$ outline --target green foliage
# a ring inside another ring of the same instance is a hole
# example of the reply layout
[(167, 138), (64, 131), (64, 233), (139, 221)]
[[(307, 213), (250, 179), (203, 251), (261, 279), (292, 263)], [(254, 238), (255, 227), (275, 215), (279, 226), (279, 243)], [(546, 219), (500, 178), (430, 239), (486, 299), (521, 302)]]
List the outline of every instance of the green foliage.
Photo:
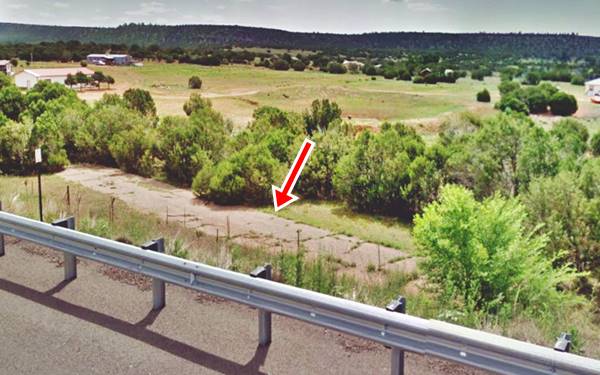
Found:
[(580, 86), (584, 86), (585, 84), (585, 79), (583, 76), (579, 75), (574, 75), (571, 80), (571, 84), (573, 85)]
[(525, 102), (527, 105), (530, 113), (535, 114), (545, 113), (548, 112), (549, 98), (544, 90), (537, 87), (528, 87), (523, 91), (523, 95)]
[(193, 93), (190, 97), (184, 104), (183, 109), (187, 116), (190, 116), (194, 112), (212, 108), (212, 102), (208, 99), (203, 99), (200, 94)]
[(483, 89), (483, 90), (477, 93), (476, 98), (478, 102), (481, 102), (488, 103), (491, 101), (491, 97), (489, 92), (487, 89)]
[(527, 73), (527, 75), (525, 81), (526, 84), (530, 85), (535, 86), (539, 84), (541, 80), (541, 76), (538, 72), (534, 71)]
[(336, 169), (333, 180), (336, 193), (353, 209), (370, 212), (381, 212), (403, 217), (409, 217), (420, 210), (423, 204), (433, 199), (437, 192), (439, 178), (434, 161), (428, 159), (425, 154), (426, 147), (423, 141), (413, 129), (401, 124), (383, 124), (381, 133), (362, 132), (349, 153), (341, 159)]
[(0, 89), (2, 89), (6, 87), (14, 85), (13, 84), (11, 79), (8, 75), (4, 74), (0, 74)]
[(549, 104), (552, 114), (559, 116), (570, 116), (575, 113), (578, 109), (577, 99), (573, 95), (567, 94), (563, 92), (558, 92), (551, 96)]
[[(547, 233), (549, 240), (545, 250), (549, 256), (555, 257), (557, 262), (563, 264), (567, 262), (572, 263), (578, 271), (590, 270), (596, 268), (600, 261), (600, 242), (593, 238), (595, 229), (598, 224), (589, 214), (589, 202), (584, 193), (579, 187), (577, 175), (571, 172), (562, 172), (556, 176), (537, 179), (531, 183), (528, 190), (521, 198), (528, 212), (527, 224), (531, 228), (535, 228), (539, 225), (543, 224), (542, 231)], [(588, 176), (581, 181), (585, 184), (596, 176)], [(585, 186), (589, 193), (593, 193), (588, 185)]]
[(18, 174), (23, 172), (30, 160), (30, 155), (28, 155), (29, 148), (28, 147), (31, 134), (31, 125), (9, 121), (0, 125), (0, 174)]
[(578, 163), (587, 149), (587, 143), (589, 136), (587, 128), (581, 123), (573, 119), (562, 119), (554, 125), (550, 133), (555, 140), (560, 159), (561, 169), (568, 170), (573, 170), (577, 168)]
[(193, 111), (188, 118), (171, 116), (163, 118), (158, 130), (159, 142), (158, 146), (161, 158), (165, 163), (164, 168), (168, 179), (178, 183), (189, 185), (197, 173), (205, 166), (219, 160), (222, 156), (224, 146), (232, 129), (232, 125), (210, 107), (206, 106)]
[(594, 156), (600, 156), (600, 132), (598, 132), (592, 137), (591, 142), (591, 150)]
[(197, 76), (193, 76), (189, 78), (188, 83), (188, 88), (193, 89), (201, 89), (203, 81)]
[(337, 62), (331, 61), (327, 66), (326, 71), (333, 74), (343, 74), (347, 73), (347, 68), (342, 64)]
[(78, 161), (104, 164), (107, 165), (116, 165), (116, 162), (111, 152), (110, 147), (113, 143), (113, 138), (117, 135), (123, 132), (127, 132), (133, 129), (147, 128), (152, 126), (149, 120), (145, 118), (138, 112), (119, 105), (98, 105), (85, 116), (82, 123), (77, 126), (72, 135), (74, 147), (73, 154), (69, 156)]
[(298, 182), (297, 191), (301, 193), (303, 197), (308, 198), (333, 199), (335, 195), (333, 184), (333, 177), (338, 161), (350, 151), (353, 140), (350, 125), (340, 123), (323, 133), (317, 133), (313, 138), (318, 148), (318, 152), (313, 152), (302, 173), (301, 177)]
[(513, 92), (507, 93), (509, 94), (504, 94), (501, 98), (500, 102), (496, 103), (496, 108), (504, 112), (511, 112), (518, 113), (529, 114), (529, 108), (526, 102), (516, 94)]
[(475, 132), (462, 137), (448, 138), (450, 154), (446, 170), (449, 180), (471, 188), (477, 197), (491, 196), (495, 191), (510, 196), (515, 196), (534, 177), (540, 175), (553, 175), (557, 172), (558, 157), (551, 137), (540, 128), (536, 127), (527, 117), (514, 115), (502, 114), (483, 122), (480, 129)]
[(25, 110), (26, 106), (25, 99), (18, 88), (12, 85), (10, 85), (0, 89), (0, 112), (10, 119), (17, 121), (21, 113)]
[(441, 190), (440, 200), (427, 206), (422, 214), (415, 218), (414, 235), (420, 254), (423, 258), (422, 266), (428, 278), (438, 288), (441, 299), (469, 312), (480, 312), (484, 314), (496, 314), (504, 318), (510, 318), (521, 312), (540, 317), (567, 309), (581, 301), (571, 293), (560, 290), (574, 281), (578, 275), (567, 265), (553, 269), (552, 260), (542, 254), (548, 239), (544, 236), (536, 235), (526, 231), (524, 224), (526, 217), (525, 209), (514, 199), (506, 199), (496, 196), (480, 202), (476, 201), (472, 193), (463, 187), (448, 185)]
[(69, 162), (65, 148), (63, 135), (61, 131), (61, 125), (58, 120), (57, 116), (48, 111), (42, 114), (35, 122), (32, 129), (29, 144), (29, 154), (33, 154), (35, 148), (40, 147), (42, 150), (43, 160), (41, 166), (42, 170), (48, 172), (54, 172), (62, 170), (67, 166)]
[(128, 108), (135, 110), (144, 115), (152, 116), (156, 116), (156, 107), (153, 99), (148, 91), (140, 89), (127, 89), (123, 94), (123, 98)]
[(206, 165), (197, 175), (192, 185), (194, 192), (200, 197), (205, 198), (220, 204), (231, 205), (243, 203), (256, 204), (268, 203), (272, 198), (272, 194), (269, 188), (276, 179), (283, 178), (283, 169), (278, 160), (273, 157), (266, 145), (262, 144), (251, 144), (236, 152), (226, 159), (213, 166)]
[(310, 112), (306, 111), (303, 116), (306, 127), (306, 131), (310, 135), (318, 131), (321, 132), (326, 131), (329, 126), (336, 121), (340, 121), (342, 112), (339, 106), (334, 102), (330, 102), (328, 98), (321, 100), (316, 100), (312, 102)]
[(160, 163), (155, 156), (157, 152), (155, 149), (158, 142), (155, 129), (146, 127), (145, 122), (137, 122), (129, 129), (122, 130), (114, 135), (109, 146), (109, 150), (112, 157), (121, 170), (131, 173), (135, 173), (147, 177), (151, 177), (158, 173), (160, 169)]
[(303, 61), (299, 60), (297, 60), (292, 63), (292, 69), (299, 72), (303, 71), (306, 69), (306, 65)]
[(290, 69), (290, 66), (288, 62), (284, 60), (280, 59), (276, 59), (272, 64), (272, 68), (275, 70), (282, 71), (286, 71)]

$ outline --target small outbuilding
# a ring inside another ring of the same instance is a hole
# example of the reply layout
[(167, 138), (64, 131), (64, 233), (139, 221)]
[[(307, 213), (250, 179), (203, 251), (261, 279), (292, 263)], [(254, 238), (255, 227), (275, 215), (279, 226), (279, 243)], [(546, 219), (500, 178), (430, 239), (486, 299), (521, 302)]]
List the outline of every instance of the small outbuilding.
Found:
[(131, 56), (126, 54), (91, 54), (87, 56), (87, 62), (91, 64), (99, 65), (103, 66), (108, 65), (130, 65), (134, 62)]
[(591, 97), (592, 96), (600, 96), (600, 78), (597, 78), (597, 79), (589, 81), (585, 83), (586, 94)]
[(46, 81), (64, 84), (68, 75), (72, 75), (74, 76), (78, 73), (82, 73), (89, 77), (93, 75), (93, 71), (89, 69), (81, 67), (75, 68), (59, 68), (37, 69), (27, 69), (15, 75), (15, 83), (17, 87), (30, 89), (39, 81)]
[(5, 74), (9, 76), (11, 76), (14, 74), (12, 68), (13, 68), (11, 62), (8, 60), (0, 60), (0, 72)]

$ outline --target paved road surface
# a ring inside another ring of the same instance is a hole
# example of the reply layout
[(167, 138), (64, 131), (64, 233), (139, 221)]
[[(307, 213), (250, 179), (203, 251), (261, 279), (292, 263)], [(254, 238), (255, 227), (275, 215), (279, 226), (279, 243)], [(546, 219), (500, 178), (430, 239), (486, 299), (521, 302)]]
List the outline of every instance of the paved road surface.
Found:
[[(170, 185), (120, 171), (116, 169), (101, 167), (73, 166), (57, 175), (69, 181), (77, 182), (90, 189), (115, 196), (142, 211), (156, 214), (162, 218), (166, 217), (167, 207), (170, 215), (181, 215), (171, 220), (183, 222), (183, 215), (186, 214), (186, 222), (189, 227), (199, 228), (208, 234), (215, 235), (217, 227), (221, 233), (225, 233), (229, 216), (232, 235), (237, 242), (252, 246), (263, 246), (277, 250), (281, 248), (296, 249), (297, 230), (302, 230), (301, 235), (305, 247), (313, 253), (331, 254), (350, 263), (357, 263), (355, 269), (363, 273), (369, 264), (378, 264), (378, 248), (375, 244), (363, 242), (357, 238), (341, 235), (335, 235), (325, 230), (311, 226), (297, 223), (247, 207), (226, 207), (207, 204), (196, 198), (190, 190), (177, 188)], [(402, 270), (408, 273), (416, 269), (415, 260), (403, 252), (389, 247), (381, 246), (381, 262), (385, 268)], [(389, 264), (391, 259), (409, 258)]]
[[(273, 316), (274, 341), (268, 349), (257, 348), (257, 315), (255, 310), (172, 286), (167, 286), (167, 307), (159, 313), (149, 312), (151, 297), (148, 280), (86, 261), (79, 262), (79, 279), (67, 284), (61, 282), (63, 274), (59, 253), (7, 237), (7, 255), (0, 258), (0, 374), (211, 374), (389, 374), (389, 350), (379, 345), (279, 316)], [(477, 372), (435, 359), (414, 355), (407, 355), (407, 374), (473, 374)]]

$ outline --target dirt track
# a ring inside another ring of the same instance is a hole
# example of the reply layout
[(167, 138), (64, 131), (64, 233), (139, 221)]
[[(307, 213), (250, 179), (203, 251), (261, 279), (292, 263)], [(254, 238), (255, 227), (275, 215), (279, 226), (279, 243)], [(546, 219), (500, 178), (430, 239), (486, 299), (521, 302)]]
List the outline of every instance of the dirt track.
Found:
[[(62, 254), (7, 237), (6, 256), (0, 258), (0, 374), (20, 375), (31, 374), (65, 375), (86, 374), (362, 374), (390, 374), (390, 351), (379, 345), (279, 316), (273, 316), (273, 343), (267, 348), (257, 347), (257, 323), (255, 310), (176, 287), (167, 286), (167, 306), (159, 312), (150, 312), (151, 292), (145, 288), (149, 280), (131, 277), (86, 260), (79, 262), (77, 279), (69, 283), (62, 282), (63, 269), (59, 266)], [(428, 357), (406, 354), (406, 374), (482, 374), (477, 371)]]
[[(231, 235), (236, 242), (251, 246), (262, 246), (275, 250), (296, 248), (297, 231), (301, 229), (301, 240), (308, 251), (313, 254), (330, 254), (347, 262), (355, 262), (357, 270), (364, 271), (369, 264), (378, 264), (378, 256), (377, 245), (363, 242), (356, 238), (342, 235), (335, 235), (325, 230), (298, 223), (246, 207), (225, 207), (208, 204), (196, 198), (190, 190), (176, 188), (167, 184), (125, 173), (117, 169), (99, 167), (73, 166), (57, 175), (67, 180), (79, 183), (88, 188), (117, 197), (139, 210), (156, 214), (162, 218), (166, 218), (167, 208), (170, 215), (174, 215), (171, 220), (183, 222), (185, 217), (186, 226), (200, 229), (210, 235), (216, 234), (217, 228), (222, 235), (227, 231), (227, 222), (229, 217)], [(392, 248), (381, 246), (381, 262), (385, 268), (402, 270), (408, 272), (412, 271), (417, 267), (414, 258), (408, 258), (391, 264), (387, 263), (394, 258), (409, 257), (406, 253)]]

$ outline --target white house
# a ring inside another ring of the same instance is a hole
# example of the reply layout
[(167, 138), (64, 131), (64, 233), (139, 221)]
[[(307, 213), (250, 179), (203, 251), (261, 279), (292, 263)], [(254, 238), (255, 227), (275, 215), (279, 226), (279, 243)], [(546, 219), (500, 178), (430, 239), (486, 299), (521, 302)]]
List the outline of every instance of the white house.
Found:
[(597, 79), (589, 81), (585, 83), (586, 93), (589, 97), (593, 96), (598, 95), (600, 96), (600, 78), (597, 78)]
[(14, 74), (12, 69), (12, 65), (10, 61), (8, 60), (0, 60), (0, 72), (1, 72), (9, 76), (11, 76)]
[(126, 54), (91, 54), (87, 56), (87, 62), (91, 64), (100, 65), (104, 66), (105, 65), (129, 65), (133, 63), (133, 60), (131, 56)]
[(86, 68), (81, 67), (77, 68), (59, 68), (37, 69), (27, 69), (15, 75), (15, 83), (17, 87), (29, 89), (34, 86), (37, 82), (42, 81), (57, 82), (55, 83), (65, 84), (66, 77), (70, 74), (74, 76), (80, 72), (89, 77), (93, 75), (94, 72)]

